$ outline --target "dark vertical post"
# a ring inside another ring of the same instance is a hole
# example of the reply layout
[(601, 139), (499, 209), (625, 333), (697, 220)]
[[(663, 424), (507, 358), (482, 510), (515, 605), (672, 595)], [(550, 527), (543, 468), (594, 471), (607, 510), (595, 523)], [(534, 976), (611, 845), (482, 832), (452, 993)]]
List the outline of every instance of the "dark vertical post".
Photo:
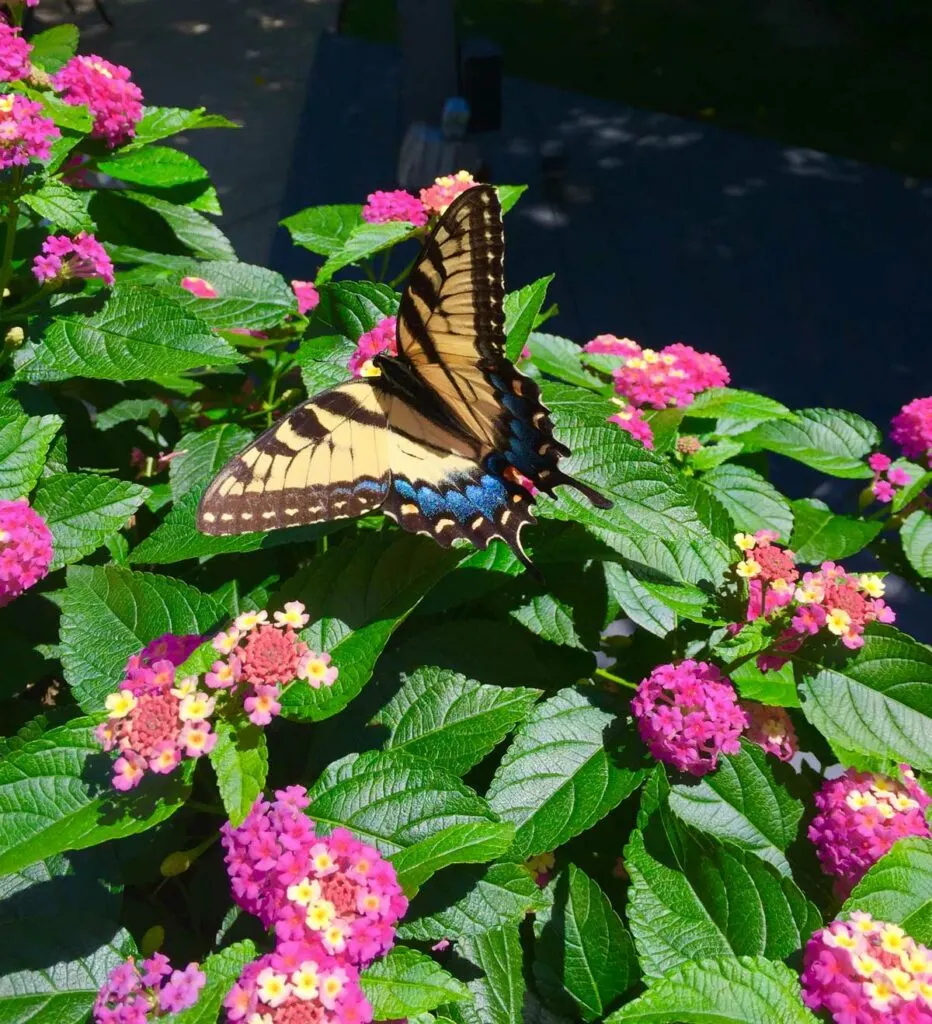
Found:
[(402, 112), (404, 129), (416, 122), (439, 126), (444, 102), (458, 93), (458, 65), (454, 10), (454, 0), (397, 0), (400, 39), (402, 54)]

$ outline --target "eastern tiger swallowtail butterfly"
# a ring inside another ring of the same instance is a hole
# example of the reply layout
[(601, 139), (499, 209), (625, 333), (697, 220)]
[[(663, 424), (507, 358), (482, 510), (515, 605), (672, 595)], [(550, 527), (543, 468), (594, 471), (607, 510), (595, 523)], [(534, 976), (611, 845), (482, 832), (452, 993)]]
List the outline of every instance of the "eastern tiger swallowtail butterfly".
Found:
[(570, 450), (556, 440), (536, 383), (516, 370), (505, 356), (503, 260), (504, 246), (500, 204), (494, 186), (481, 185), (462, 193), (438, 220), (410, 274), (397, 317), (397, 356), (379, 355), (374, 361), (380, 375), (351, 381), (322, 392), (299, 406), (230, 461), (208, 487), (198, 508), (198, 528), (206, 534), (221, 535), (277, 529), (381, 511), (408, 531), (429, 535), (445, 547), (461, 537), (484, 549), (494, 537), (506, 541), (525, 565), (532, 567), (521, 543), (521, 529), (534, 521), (532, 496), (520, 477), (548, 495), (561, 483), (572, 486), (600, 509), (612, 506), (599, 492), (562, 472), (558, 463)]

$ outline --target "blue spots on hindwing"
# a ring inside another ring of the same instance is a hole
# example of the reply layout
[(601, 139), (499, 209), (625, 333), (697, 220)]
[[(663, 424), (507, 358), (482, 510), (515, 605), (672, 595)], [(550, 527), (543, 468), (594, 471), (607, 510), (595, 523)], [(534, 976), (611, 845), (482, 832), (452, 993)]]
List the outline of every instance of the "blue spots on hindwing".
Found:
[(415, 489), (407, 480), (396, 477), (394, 481), (394, 488), (401, 498), (407, 501), (417, 502), (417, 493)]
[(463, 494), (458, 491), (451, 490), (444, 493), (443, 497), (447, 507), (452, 513), (459, 523), (464, 524), (474, 517), (477, 511), (474, 505)]
[(465, 491), (467, 497), (482, 513), (488, 519), (493, 520), (497, 511), (507, 502), (508, 491), (499, 479), (489, 474), (484, 474), (478, 484), (470, 484), (466, 486)]
[(417, 489), (415, 501), (423, 514), (433, 519), (439, 517), (445, 510), (446, 506), (443, 498), (437, 491), (430, 487), (425, 485)]

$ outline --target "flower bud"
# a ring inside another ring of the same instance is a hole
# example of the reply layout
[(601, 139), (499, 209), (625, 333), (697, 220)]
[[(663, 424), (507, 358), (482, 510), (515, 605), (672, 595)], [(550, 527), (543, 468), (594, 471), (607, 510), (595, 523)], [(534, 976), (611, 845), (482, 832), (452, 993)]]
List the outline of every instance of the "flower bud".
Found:
[(190, 868), (192, 861), (192, 856), (190, 851), (176, 851), (166, 856), (161, 863), (160, 868), (161, 873), (165, 878), (174, 877), (184, 873)]
[(165, 937), (165, 929), (160, 925), (152, 925), (144, 934), (141, 940), (140, 947), (140, 952), (143, 957), (149, 957), (164, 945)]
[(8, 349), (18, 348), (23, 344), (25, 337), (23, 328), (19, 326), (14, 326), (9, 328), (4, 337), (4, 347)]

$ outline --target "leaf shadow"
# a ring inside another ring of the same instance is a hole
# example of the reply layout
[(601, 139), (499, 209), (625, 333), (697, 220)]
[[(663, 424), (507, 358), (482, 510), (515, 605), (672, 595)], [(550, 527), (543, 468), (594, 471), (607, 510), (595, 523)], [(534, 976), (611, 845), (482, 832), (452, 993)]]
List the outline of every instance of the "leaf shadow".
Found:
[[(126, 793), (113, 790), (110, 779), (113, 762), (112, 756), (103, 752), (87, 756), (82, 774), (83, 781), (88, 784), (91, 796), (98, 799), (97, 826), (115, 826), (129, 821), (146, 822), (158, 813), (162, 819), (172, 812), (168, 808), (178, 809), (183, 805), (190, 793), (190, 777), (193, 772), (193, 762), (167, 776), (156, 776), (147, 772), (136, 789)], [(134, 827), (128, 831), (138, 831)]]

